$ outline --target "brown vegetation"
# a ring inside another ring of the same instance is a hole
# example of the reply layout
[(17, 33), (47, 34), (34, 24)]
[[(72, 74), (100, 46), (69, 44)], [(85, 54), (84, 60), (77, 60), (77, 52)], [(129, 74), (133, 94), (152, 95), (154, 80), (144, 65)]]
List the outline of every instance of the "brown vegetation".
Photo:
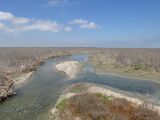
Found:
[(160, 56), (160, 49), (148, 48), (137, 49), (129, 48), (117, 49), (119, 48), (106, 48), (102, 49), (97, 49), (93, 50), (90, 53), (89, 61), (88, 62), (92, 64), (95, 68), (96, 71), (104, 72), (108, 72), (120, 74), (127, 76), (134, 77), (142, 79), (156, 80), (160, 80), (160, 60), (159, 62)]
[(88, 94), (79, 94), (61, 102), (59, 107), (60, 111), (58, 118), (61, 120), (105, 120), (159, 120), (160, 118), (160, 114), (159, 116), (158, 112), (153, 111), (153, 107), (146, 104), (145, 104), (138, 106), (132, 103), (127, 101), (124, 99), (113, 98), (111, 99), (102, 95), (103, 94), (92, 94), (86, 93)]
[(68, 55), (68, 54), (84, 52), (88, 53), (92, 56), (90, 57), (95, 59), (97, 63), (96, 62), (97, 65), (114, 64), (118, 65), (131, 66), (138, 70), (138, 69), (142, 69), (145, 70), (149, 68), (153, 68), (157, 73), (160, 69), (160, 61), (159, 63), (160, 55), (160, 49), (133, 49), (125, 48), (127, 49), (109, 48), (60, 48), (0, 48), (0, 75), (4, 72), (20, 71), (22, 69), (28, 69), (33, 67), (35, 63), (43, 62), (45, 58), (47, 58), (62, 55)]
[(160, 70), (160, 61), (159, 63), (160, 57), (160, 49), (153, 49), (155, 48), (149, 49), (150, 48), (144, 49), (139, 49), (125, 48), (121, 49), (115, 48), (110, 48), (106, 49), (96, 49), (96, 51), (92, 52), (91, 57), (95, 57), (93, 58), (97, 59), (97, 64), (115, 64), (120, 65), (129, 66), (133, 67), (138, 70), (140, 69), (145, 70), (149, 68), (153, 68), (155, 71), (159, 72)]
[(12, 88), (13, 82), (13, 81), (4, 77), (0, 75), (0, 102), (6, 99), (7, 97), (12, 96), (15, 94)]
[(36, 65), (44, 61), (44, 59), (51, 57), (57, 56), (60, 55), (68, 55), (70, 51), (67, 48), (67, 51), (64, 47), (63, 49), (61, 48), (0, 48), (0, 71), (3, 72), (7, 72), (7, 73), (15, 71), (24, 71), (29, 69), (33, 69)]

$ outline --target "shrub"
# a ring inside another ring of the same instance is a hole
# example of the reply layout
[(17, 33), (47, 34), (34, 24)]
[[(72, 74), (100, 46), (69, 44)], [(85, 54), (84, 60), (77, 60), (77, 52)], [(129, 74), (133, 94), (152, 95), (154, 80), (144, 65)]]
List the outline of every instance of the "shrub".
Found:
[(101, 94), (94, 94), (86, 93), (84, 94), (80, 94), (69, 98), (65, 104), (63, 111), (60, 111), (59, 117), (63, 120), (75, 120), (75, 118), (77, 118), (81, 120), (160, 120), (160, 116), (159, 116), (158, 112), (154, 111), (152, 106), (145, 104), (138, 106), (124, 99), (115, 98), (109, 99)]

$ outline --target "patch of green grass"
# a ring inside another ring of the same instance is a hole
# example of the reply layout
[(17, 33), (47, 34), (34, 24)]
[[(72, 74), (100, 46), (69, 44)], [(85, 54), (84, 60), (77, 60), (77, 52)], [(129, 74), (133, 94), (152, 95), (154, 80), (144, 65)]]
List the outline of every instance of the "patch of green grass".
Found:
[(144, 64), (138, 64), (134, 66), (134, 69), (137, 70), (141, 70), (146, 71), (148, 68), (148, 66)]
[(83, 90), (82, 89), (81, 87), (75, 87), (71, 89), (70, 92), (75, 93), (79, 93)]
[(67, 99), (62, 99), (64, 100), (61, 100), (59, 104), (56, 105), (56, 108), (61, 111), (63, 111), (65, 107), (65, 106), (67, 103)]
[(111, 98), (112, 97), (106, 96), (100, 93), (96, 93), (95, 95), (100, 98), (105, 102), (108, 102)]
[(70, 87), (69, 92), (74, 93), (80, 93), (86, 90), (86, 86), (83, 84), (78, 84), (74, 85), (71, 89)]

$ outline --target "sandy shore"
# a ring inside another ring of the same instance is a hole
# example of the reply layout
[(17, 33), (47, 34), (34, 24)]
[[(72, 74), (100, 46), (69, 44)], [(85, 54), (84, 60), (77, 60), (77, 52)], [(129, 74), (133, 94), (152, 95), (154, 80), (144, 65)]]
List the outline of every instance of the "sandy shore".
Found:
[(31, 72), (23, 73), (19, 73), (12, 75), (4, 77), (2, 75), (0, 78), (0, 102), (5, 100), (9, 97), (13, 96), (17, 93), (13, 90), (13, 87), (16, 87), (17, 88), (21, 86), (29, 80), (33, 73), (33, 71)]
[(123, 98), (127, 100), (128, 101), (138, 104), (138, 105), (143, 104), (143, 101), (140, 100), (136, 98), (132, 98), (125, 95), (121, 93), (115, 92), (111, 90), (105, 88), (99, 87), (95, 85), (91, 85), (88, 89), (88, 92), (91, 93), (100, 93), (106, 96), (109, 96), (123, 99)]
[(77, 75), (78, 74), (79, 74), (82, 69), (82, 64), (80, 62), (76, 61), (65, 61), (67, 62), (63, 62), (59, 64), (58, 64), (55, 66), (57, 70), (62, 71), (70, 78), (71, 78), (71, 79), (76, 77)]
[[(133, 103), (137, 105), (140, 105), (146, 102), (144, 101), (143, 101), (137, 98), (130, 97), (124, 94), (116, 92), (113, 91), (105, 88), (94, 85), (91, 84), (89, 88), (88, 86), (88, 92), (91, 93), (100, 93), (106, 96), (116, 97), (117, 98), (126, 99), (128, 101)], [(154, 105), (150, 103), (147, 104), (149, 104), (155, 108), (155, 112), (157, 109), (160, 114), (160, 106)]]
[[(88, 89), (88, 92), (91, 93), (100, 93), (106, 96), (109, 96), (118, 98), (125, 99), (130, 102), (134, 103), (136, 105), (141, 105), (145, 103), (145, 102), (137, 98), (130, 97), (121, 93), (115, 92), (111, 90), (105, 88), (99, 87), (95, 85), (91, 85)], [(153, 107), (156, 112), (157, 110), (160, 115), (160, 106), (154, 105), (150, 103), (148, 103), (150, 107), (151, 105)]]
[(19, 74), (20, 75), (13, 76), (13, 78), (12, 78), (14, 82), (14, 86), (17, 87), (18, 87), (26, 83), (30, 78), (34, 72), (32, 70), (31, 72)]

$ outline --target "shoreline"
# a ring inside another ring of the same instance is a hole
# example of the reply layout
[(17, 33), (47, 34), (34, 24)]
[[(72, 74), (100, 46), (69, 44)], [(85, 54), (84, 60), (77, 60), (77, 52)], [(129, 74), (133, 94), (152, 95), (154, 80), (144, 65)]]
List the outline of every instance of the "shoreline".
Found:
[(9, 97), (14, 96), (16, 94), (13, 90), (13, 80), (12, 80), (7, 77), (4, 77), (3, 75), (3, 81), (1, 81), (0, 86), (0, 102), (4, 101), (5, 100)]
[[(0, 96), (0, 100), (1, 98), (0, 102), (2, 102), (8, 98), (16, 95), (16, 92), (12, 89), (15, 87), (16, 87), (22, 83), (23, 83), (29, 79), (32, 75), (34, 72), (35, 70), (36, 72), (37, 67), (45, 62), (45, 58), (43, 61), (41, 59), (40, 61), (33, 64), (32, 65), (30, 68), (24, 69), (19, 71), (19, 70), (15, 72), (15, 71), (8, 73), (4, 73), (6, 74), (4, 78), (8, 81), (12, 82), (10, 83), (12, 84), (8, 87), (9, 91), (10, 91), (12, 92), (5, 91), (5, 95), (6, 94), (3, 98), (3, 96)], [(8, 82), (4, 83), (4, 86), (8, 86), (7, 83)], [(17, 75), (17, 77), (14, 76)]]
[(119, 76), (123, 76), (137, 79), (142, 80), (151, 80), (156, 82), (160, 82), (160, 73), (158, 72), (157, 72), (150, 70), (142, 71), (144, 70), (136, 70), (132, 67), (127, 67), (114, 64), (108, 64), (108, 63), (100, 65), (99, 64), (98, 66), (96, 61), (94, 61), (94, 59), (89, 57), (89, 60), (86, 62), (92, 65), (93, 66), (96, 73), (105, 74), (111, 74)]
[(16, 73), (17, 76), (15, 77), (12, 76), (14, 75), (10, 75), (9, 78), (7, 75), (7, 79), (5, 76), (4, 80), (5, 78), (6, 80), (3, 81), (3, 86), (1, 86), (0, 91), (1, 89), (0, 102), (2, 102), (8, 98), (16, 95), (16, 93), (13, 89), (13, 88), (17, 88), (21, 86), (27, 82), (30, 78), (34, 72), (35, 71), (30, 71), (32, 72), (28, 72), (24, 73), (25, 72), (20, 73)]
[(15, 75), (17, 76), (12, 78), (14, 81), (14, 87), (16, 87), (16, 88), (21, 86), (25, 84), (32, 76), (34, 73), (34, 71), (30, 71), (32, 72), (23, 73), (19, 73), (21, 74)]
[[(3, 76), (4, 80), (5, 81), (0, 82), (0, 102), (2, 102), (8, 98), (16, 95), (16, 92), (12, 89), (15, 87), (19, 87), (26, 82), (27, 82), (28, 78), (29, 80), (33, 73), (37, 70), (37, 67), (45, 63), (46, 60), (55, 58), (56, 57), (64, 56), (68, 56), (72, 54), (67, 54), (65, 55), (58, 55), (46, 57), (42, 58), (37, 61), (35, 61), (29, 66), (25, 68), (18, 68), (14, 71), (5, 72)], [(17, 75), (17, 77), (13, 77), (15, 76)]]
[(158, 83), (160, 83), (160, 80), (155, 79), (151, 79), (143, 77), (140, 77), (129, 74), (127, 75), (122, 73), (112, 72), (114, 71), (110, 72), (106, 72), (102, 70), (98, 70), (100, 71), (96, 71), (95, 70), (96, 74), (101, 75), (110, 75), (120, 77), (134, 79), (139, 80), (150, 81)]

